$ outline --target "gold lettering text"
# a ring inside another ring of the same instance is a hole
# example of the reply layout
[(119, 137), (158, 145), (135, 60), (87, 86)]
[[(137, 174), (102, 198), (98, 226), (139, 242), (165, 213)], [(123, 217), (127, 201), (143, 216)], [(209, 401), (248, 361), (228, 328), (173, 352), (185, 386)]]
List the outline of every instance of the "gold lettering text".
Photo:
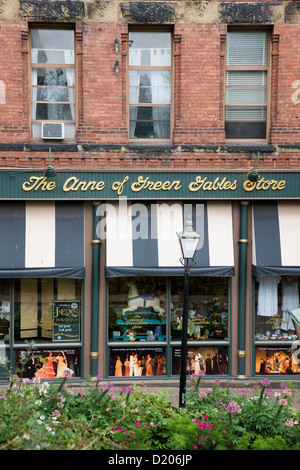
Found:
[(35, 191), (39, 189), (43, 191), (49, 191), (53, 190), (56, 186), (55, 182), (51, 181), (47, 181), (47, 178), (42, 176), (40, 177), (31, 176), (28, 181), (23, 183), (22, 188), (25, 191), (30, 191), (35, 190)]

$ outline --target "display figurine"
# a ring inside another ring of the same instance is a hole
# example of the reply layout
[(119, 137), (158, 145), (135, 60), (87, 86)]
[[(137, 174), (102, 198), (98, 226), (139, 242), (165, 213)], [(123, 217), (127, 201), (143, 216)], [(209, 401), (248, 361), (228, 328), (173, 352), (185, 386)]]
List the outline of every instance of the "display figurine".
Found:
[(127, 312), (135, 311), (139, 307), (143, 307), (145, 308), (152, 307), (155, 312), (158, 312), (159, 315), (164, 315), (165, 311), (160, 305), (160, 298), (153, 295), (147, 296), (149, 295), (139, 295), (136, 285), (134, 283), (130, 285), (128, 296), (128, 306), (122, 309), (123, 316)]

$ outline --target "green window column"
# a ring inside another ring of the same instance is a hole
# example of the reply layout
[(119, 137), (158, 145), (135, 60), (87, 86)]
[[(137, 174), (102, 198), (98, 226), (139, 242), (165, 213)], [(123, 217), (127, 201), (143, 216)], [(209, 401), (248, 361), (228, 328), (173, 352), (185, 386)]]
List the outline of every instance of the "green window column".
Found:
[(240, 228), (239, 251), (239, 280), (238, 303), (238, 373), (237, 378), (245, 378), (245, 359), (246, 353), (245, 349), (246, 327), (246, 294), (247, 272), (247, 268), (248, 226), (248, 202), (244, 201), (241, 201), (240, 206)]
[(99, 293), (100, 271), (100, 249), (101, 241), (97, 233), (97, 229), (98, 219), (97, 210), (100, 203), (96, 202), (93, 202), (93, 229), (92, 252), (92, 272), (91, 295), (91, 341), (90, 364), (90, 368), (91, 376), (96, 376), (98, 372), (98, 363), (99, 353), (98, 349), (99, 339)]

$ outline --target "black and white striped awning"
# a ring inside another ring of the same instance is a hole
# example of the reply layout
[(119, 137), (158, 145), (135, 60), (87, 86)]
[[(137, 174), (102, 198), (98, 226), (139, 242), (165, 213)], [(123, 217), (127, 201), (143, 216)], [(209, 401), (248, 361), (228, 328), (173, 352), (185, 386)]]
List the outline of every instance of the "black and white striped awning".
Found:
[(252, 269), (253, 275), (258, 276), (277, 274), (300, 275), (300, 202), (294, 201), (266, 201), (264, 202), (255, 202), (253, 205), (253, 233), (252, 254), (253, 264)]
[(195, 264), (191, 270), (191, 275), (220, 276), (230, 277), (234, 275), (234, 256), (233, 233), (232, 206), (230, 202), (185, 203), (181, 202), (133, 203), (120, 200), (119, 203), (106, 204), (105, 219), (101, 220), (105, 227), (106, 249), (106, 273), (107, 277), (146, 275), (155, 275), (168, 276), (183, 275), (183, 268), (180, 262), (181, 253), (177, 233), (183, 230), (185, 217), (192, 216), (193, 227), (201, 236), (200, 242), (195, 258)]
[(58, 277), (83, 278), (85, 273), (84, 262), (84, 205), (80, 202), (16, 201), (4, 202), (0, 203), (0, 277), (5, 278), (30, 277)]

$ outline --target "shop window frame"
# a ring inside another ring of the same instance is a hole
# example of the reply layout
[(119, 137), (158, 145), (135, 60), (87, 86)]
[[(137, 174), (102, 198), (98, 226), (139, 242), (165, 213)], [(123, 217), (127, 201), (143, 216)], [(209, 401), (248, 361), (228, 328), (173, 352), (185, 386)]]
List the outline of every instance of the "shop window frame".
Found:
[[(114, 376), (109, 373), (112, 369), (112, 365), (110, 360), (111, 356), (111, 350), (119, 348), (138, 351), (139, 347), (144, 347), (149, 345), (150, 348), (163, 348), (165, 351), (165, 359), (166, 375), (154, 375), (156, 380), (164, 380), (179, 377), (172, 373), (173, 363), (172, 365), (173, 350), (180, 348), (181, 340), (171, 340), (170, 304), (171, 300), (171, 277), (167, 276), (166, 285), (166, 337), (166, 341), (148, 342), (142, 343), (138, 341), (123, 343), (112, 341), (109, 337), (109, 294), (108, 283), (109, 279), (106, 280), (106, 305), (105, 348), (105, 375), (109, 380)], [(232, 377), (232, 287), (232, 278), (228, 278), (228, 340), (202, 340), (198, 341), (192, 340), (188, 340), (188, 349), (193, 350), (193, 348), (216, 348), (223, 348), (227, 349), (228, 356), (227, 371), (226, 375), (207, 375), (206, 378), (211, 378)], [(149, 380), (154, 378), (143, 375), (130, 377), (130, 379), (137, 380)], [(125, 380), (129, 377), (116, 377), (119, 380)]]

